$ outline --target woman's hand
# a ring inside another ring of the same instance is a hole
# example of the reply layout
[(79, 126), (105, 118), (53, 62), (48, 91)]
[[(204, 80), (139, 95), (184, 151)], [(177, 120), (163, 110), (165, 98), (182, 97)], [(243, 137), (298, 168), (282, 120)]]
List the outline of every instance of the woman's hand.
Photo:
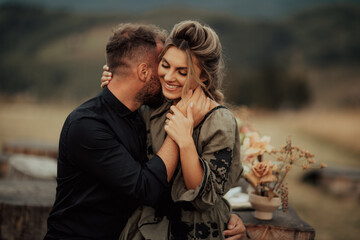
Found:
[(112, 74), (113, 73), (109, 72), (109, 68), (106, 64), (105, 66), (104, 64), (103, 69), (104, 70), (101, 78), (101, 88), (103, 88), (107, 85), (109, 84), (109, 83), (112, 79)]
[(166, 132), (177, 144), (180, 148), (183, 146), (190, 144), (193, 144), (193, 140), (192, 135), (194, 126), (193, 113), (193, 104), (190, 103), (187, 108), (187, 117), (185, 117), (183, 113), (175, 106), (171, 106), (170, 110), (173, 113), (169, 113), (166, 115), (167, 119), (165, 122), (165, 124), (164, 128)]
[(185, 97), (180, 100), (176, 105), (176, 107), (185, 115), (183, 116), (187, 116), (187, 109), (190, 104), (193, 104), (192, 110), (193, 108), (192, 114), (193, 112), (194, 127), (198, 125), (203, 119), (206, 114), (211, 110), (211, 106), (212, 106), (210, 98), (207, 97), (201, 87), (197, 87), (194, 91), (190, 90), (188, 92)]
[(201, 182), (204, 174), (202, 165), (200, 163), (195, 144), (192, 137), (194, 124), (193, 115), (193, 104), (190, 103), (187, 109), (187, 116), (186, 118), (176, 106), (172, 106), (171, 109), (172, 113), (168, 113), (164, 128), (166, 132), (177, 144), (179, 148), (180, 158), (182, 171), (186, 188), (189, 189), (195, 189)]

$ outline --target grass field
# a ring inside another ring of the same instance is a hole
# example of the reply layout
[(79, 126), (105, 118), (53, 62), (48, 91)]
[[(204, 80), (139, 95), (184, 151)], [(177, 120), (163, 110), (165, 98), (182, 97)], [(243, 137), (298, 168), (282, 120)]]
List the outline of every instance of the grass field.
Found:
[[(331, 167), (343, 167), (360, 168), (360, 143), (357, 139), (360, 135), (360, 110), (323, 112), (310, 111), (296, 112), (258, 113), (254, 112), (249, 115), (249, 121), (264, 135), (272, 136), (272, 144), (276, 147), (283, 145), (287, 136), (291, 135), (293, 143), (315, 153), (315, 159), (319, 162), (325, 162)], [(300, 217), (314, 227), (316, 231), (316, 240), (358, 239), (360, 233), (360, 209), (359, 200), (354, 197), (342, 198), (327, 192), (314, 186), (302, 183), (300, 179), (303, 173), (302, 169), (295, 169), (290, 172), (288, 179), (290, 205), (295, 209)], [(77, 104), (60, 105), (56, 104), (32, 104), (24, 103), (10, 104), (0, 103), (0, 145), (9, 140), (16, 139), (32, 139), (48, 141), (57, 144), (62, 125), (67, 115)]]

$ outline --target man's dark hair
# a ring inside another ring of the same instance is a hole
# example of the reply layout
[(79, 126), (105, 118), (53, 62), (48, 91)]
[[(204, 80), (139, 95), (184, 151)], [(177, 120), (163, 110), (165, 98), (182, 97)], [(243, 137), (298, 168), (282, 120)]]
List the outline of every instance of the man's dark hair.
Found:
[(158, 26), (144, 24), (124, 23), (126, 24), (121, 24), (113, 31), (114, 33), (110, 38), (107, 44), (106, 49), (106, 56), (107, 64), (112, 72), (115, 72), (117, 68), (123, 66), (127, 67), (129, 60), (133, 61), (137, 61), (141, 60), (146, 62), (149, 64), (153, 64), (149, 57), (153, 57), (156, 52), (157, 48), (157, 42), (164, 42), (166, 37), (166, 32), (157, 27)]

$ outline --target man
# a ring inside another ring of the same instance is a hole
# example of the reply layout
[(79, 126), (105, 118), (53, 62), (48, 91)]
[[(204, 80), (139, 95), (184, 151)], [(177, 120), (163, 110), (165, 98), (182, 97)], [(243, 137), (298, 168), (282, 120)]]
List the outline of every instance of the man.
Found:
[[(48, 231), (44, 239), (94, 239), (109, 240), (117, 239), (127, 220), (139, 205), (154, 205), (167, 187), (177, 165), (179, 155), (177, 145), (168, 137), (158, 153), (151, 159), (147, 159), (146, 152), (146, 134), (144, 125), (136, 110), (143, 104), (151, 103), (160, 91), (160, 85), (157, 77), (158, 55), (165, 37), (161, 30), (149, 25), (123, 24), (115, 32), (106, 47), (107, 57), (107, 63), (113, 73), (113, 80), (100, 94), (80, 106), (69, 115), (65, 122), (60, 136), (56, 200), (48, 219)], [(240, 223), (233, 223), (240, 219), (235, 217), (230, 224), (237, 225), (238, 231)]]

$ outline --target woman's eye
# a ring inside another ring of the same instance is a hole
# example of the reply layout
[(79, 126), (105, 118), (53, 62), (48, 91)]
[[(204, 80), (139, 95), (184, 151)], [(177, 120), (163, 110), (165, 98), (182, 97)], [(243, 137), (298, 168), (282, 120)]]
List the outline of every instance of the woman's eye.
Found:
[(187, 76), (187, 72), (183, 72), (179, 71), (179, 74), (183, 76)]
[(160, 65), (164, 68), (169, 68), (169, 66), (165, 64), (162, 64)]

